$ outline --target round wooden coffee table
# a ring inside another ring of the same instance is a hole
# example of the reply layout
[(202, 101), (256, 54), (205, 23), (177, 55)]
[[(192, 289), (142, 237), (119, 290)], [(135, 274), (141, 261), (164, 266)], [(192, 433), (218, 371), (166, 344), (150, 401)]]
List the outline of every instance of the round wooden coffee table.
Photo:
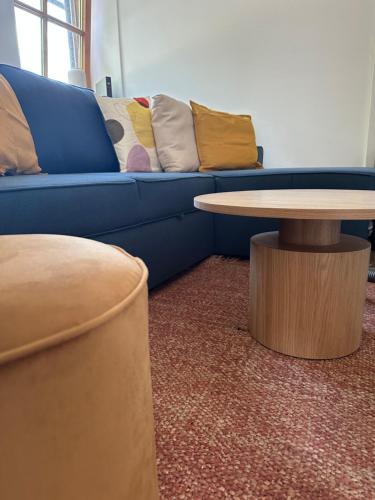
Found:
[(374, 191), (358, 190), (260, 190), (209, 194), (196, 197), (193, 202), (197, 208), (216, 213), (243, 216), (281, 218), (280, 231), (260, 234), (251, 238), (250, 302), (249, 315), (249, 330), (252, 336), (268, 348), (293, 356), (312, 359), (327, 359), (345, 356), (355, 351), (360, 345), (370, 251), (370, 245), (366, 240), (341, 233), (341, 220), (367, 220), (375, 218), (375, 195)]

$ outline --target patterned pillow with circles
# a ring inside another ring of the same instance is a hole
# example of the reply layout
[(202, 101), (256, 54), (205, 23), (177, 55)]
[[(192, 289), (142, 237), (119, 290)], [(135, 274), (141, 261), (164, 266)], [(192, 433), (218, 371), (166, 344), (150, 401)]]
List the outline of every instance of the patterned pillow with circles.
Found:
[(158, 159), (151, 122), (150, 98), (117, 98), (101, 97), (97, 96), (97, 100), (103, 114), (108, 132), (110, 136), (120, 163), (120, 170), (124, 172), (161, 172), (161, 167)]

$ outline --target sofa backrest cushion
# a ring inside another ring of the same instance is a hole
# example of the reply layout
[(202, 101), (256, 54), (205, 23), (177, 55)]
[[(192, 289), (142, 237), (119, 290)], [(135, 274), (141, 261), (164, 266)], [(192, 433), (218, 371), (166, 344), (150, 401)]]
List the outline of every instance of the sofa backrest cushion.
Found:
[(19, 101), (32, 133), (39, 162), (43, 172), (54, 174), (65, 173), (82, 173), (119, 171), (119, 164), (112, 143), (106, 130), (103, 117), (92, 91), (55, 81), (15, 67), (0, 64), (0, 72), (8, 81), (12, 87)]

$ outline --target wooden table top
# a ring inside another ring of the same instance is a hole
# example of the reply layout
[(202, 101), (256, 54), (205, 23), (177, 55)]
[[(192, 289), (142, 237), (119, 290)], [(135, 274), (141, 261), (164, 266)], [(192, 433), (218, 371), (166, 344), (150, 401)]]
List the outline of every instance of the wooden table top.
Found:
[(362, 220), (375, 219), (375, 192), (366, 190), (298, 189), (287, 189), (283, 190), (259, 190), (215, 193), (198, 196), (194, 198), (194, 206), (200, 209), (211, 212), (232, 215), (297, 219), (355, 220)]

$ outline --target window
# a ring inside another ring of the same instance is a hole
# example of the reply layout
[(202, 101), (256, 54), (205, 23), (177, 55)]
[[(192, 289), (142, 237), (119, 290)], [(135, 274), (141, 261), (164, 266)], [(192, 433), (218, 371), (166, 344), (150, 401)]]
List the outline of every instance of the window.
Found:
[(14, 0), (16, 17), (17, 33), (21, 64), (21, 68), (68, 83), (68, 72), (72, 69), (85, 69), (88, 85), (90, 85), (90, 20), (91, 0)]

